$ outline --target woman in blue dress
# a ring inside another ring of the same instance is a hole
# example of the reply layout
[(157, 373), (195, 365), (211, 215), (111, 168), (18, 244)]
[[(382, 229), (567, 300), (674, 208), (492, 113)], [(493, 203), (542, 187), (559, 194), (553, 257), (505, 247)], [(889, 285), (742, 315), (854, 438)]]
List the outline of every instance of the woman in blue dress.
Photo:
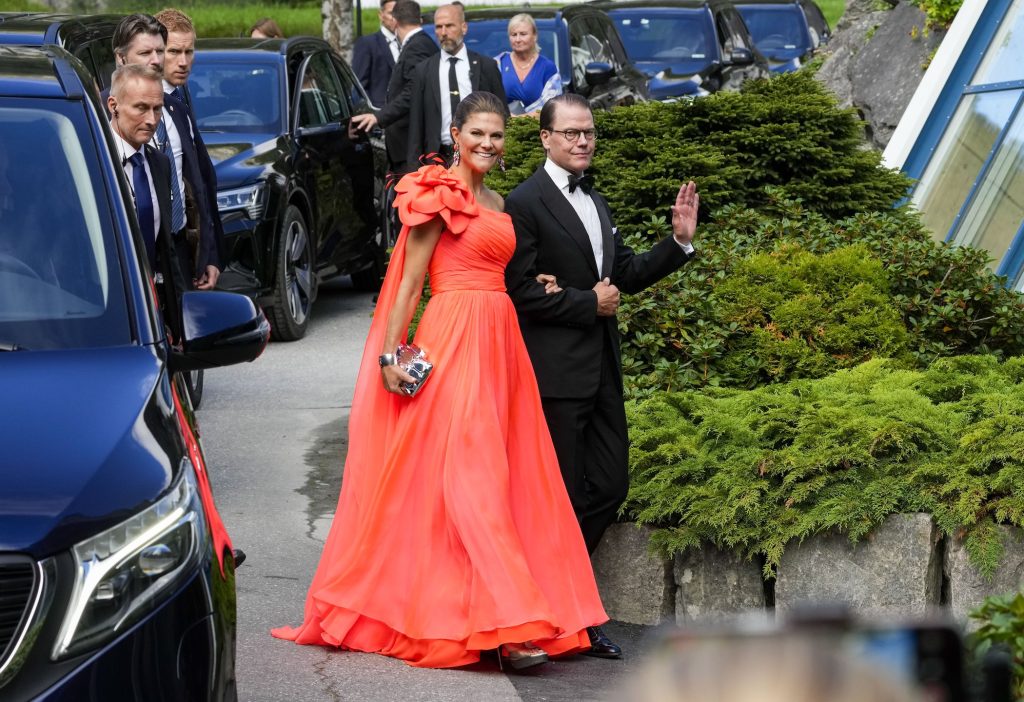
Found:
[(496, 57), (500, 69), (511, 115), (529, 114), (535, 116), (546, 101), (562, 92), (562, 80), (555, 63), (550, 59), (541, 55), (537, 42), (537, 28), (534, 20), (529, 14), (519, 14), (509, 19), (508, 34), (512, 50)]

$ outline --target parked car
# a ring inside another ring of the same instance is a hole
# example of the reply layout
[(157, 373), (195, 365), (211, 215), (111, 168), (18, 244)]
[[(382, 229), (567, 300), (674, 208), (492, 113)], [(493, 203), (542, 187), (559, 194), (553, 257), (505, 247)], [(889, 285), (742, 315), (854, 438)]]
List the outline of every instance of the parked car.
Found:
[[(468, 26), (465, 43), (468, 48), (486, 56), (496, 57), (510, 48), (507, 31), (508, 20), (518, 13), (527, 13), (533, 17), (537, 25), (539, 46), (542, 54), (554, 60), (562, 77), (564, 91), (586, 96), (593, 109), (605, 109), (644, 101), (648, 98), (646, 76), (631, 64), (621, 40), (605, 13), (585, 5), (570, 5), (560, 9), (519, 7), (500, 9), (471, 10), (465, 13)], [(432, 12), (424, 15), (424, 29), (436, 41)]]
[(99, 84), (101, 90), (109, 89), (111, 76), (115, 66), (115, 61), (111, 41), (114, 31), (122, 16), (110, 14), (90, 15), (76, 15), (56, 13), (24, 12), (0, 12), (0, 44), (38, 46), (52, 44), (63, 47), (82, 62)]
[(306, 36), (283, 40), (211, 39), (197, 41), (196, 59), (189, 83), (196, 119), (216, 168), (219, 188), (218, 203), (231, 260), (217, 287), (251, 294), (266, 307), (275, 339), (294, 340), (305, 334), (320, 280), (348, 273), (359, 288), (378, 289), (386, 266), (386, 252), (391, 237), (383, 205), (387, 162), (382, 139), (349, 130), (351, 116), (372, 110), (368, 98), (346, 62), (325, 41)]
[(767, 60), (758, 50), (741, 16), (729, 0), (630, 0), (620, 1), (599, 0), (588, 4), (606, 11), (614, 23), (634, 64), (648, 76), (651, 99), (674, 99), (686, 96), (699, 96), (723, 90), (736, 90), (745, 80), (770, 76), (770, 67)]
[(7, 702), (30, 700), (54, 702), (236, 700), (234, 560), (212, 499), (194, 414), (182, 381), (183, 372), (252, 360), (262, 352), (270, 334), (265, 317), (246, 296), (220, 292), (185, 292), (180, 300), (184, 331), (181, 347), (170, 347), (129, 186), (91, 75), (80, 61), (58, 46), (35, 48), (0, 46), (0, 389), (0, 447), (0, 697)]
[(746, 23), (757, 48), (768, 58), (772, 71), (781, 73), (795, 70), (808, 61), (821, 44), (826, 43), (832, 34), (822, 11), (813, 0), (791, 0), (785, 3), (774, 0), (746, 0), (736, 6)]

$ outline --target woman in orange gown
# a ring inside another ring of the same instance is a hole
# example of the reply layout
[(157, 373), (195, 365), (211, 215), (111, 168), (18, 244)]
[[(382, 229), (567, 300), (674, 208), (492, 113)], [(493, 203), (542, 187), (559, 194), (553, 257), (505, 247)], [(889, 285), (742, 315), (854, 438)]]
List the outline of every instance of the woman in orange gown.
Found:
[[(454, 667), (478, 662), (482, 650), (498, 649), (517, 668), (544, 662), (548, 656), (590, 649), (586, 628), (606, 621), (581, 533), (566, 492), (544, 418), (535, 377), (504, 282), (504, 269), (515, 248), (515, 234), (500, 197), (483, 185), (483, 177), (500, 158), (504, 145), (504, 105), (493, 94), (478, 92), (464, 98), (456, 112), (451, 132), (460, 157), (452, 168), (426, 166), (400, 180), (395, 203), (403, 225), (381, 292), (359, 370), (349, 427), (350, 442), (337, 511), (306, 601), (304, 620), (300, 627), (275, 629), (272, 635), (297, 642), (384, 654), (420, 667)], [(432, 293), (413, 340), (435, 365), (431, 377), (414, 398), (399, 393), (399, 382), (411, 379), (396, 366), (379, 367), (378, 358), (404, 341), (428, 271)]]

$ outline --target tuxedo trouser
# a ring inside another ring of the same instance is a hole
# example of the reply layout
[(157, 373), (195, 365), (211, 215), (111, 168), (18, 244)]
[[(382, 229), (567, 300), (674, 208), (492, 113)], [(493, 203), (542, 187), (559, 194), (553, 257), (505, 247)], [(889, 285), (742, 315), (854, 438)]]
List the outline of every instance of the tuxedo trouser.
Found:
[(581, 528), (588, 551), (591, 555), (597, 547), (605, 530), (614, 522), (619, 508), (626, 498), (629, 486), (628, 465), (628, 437), (619, 370), (610, 349), (604, 348), (601, 377), (597, 393), (589, 398), (542, 398), (542, 405), (568, 493)]

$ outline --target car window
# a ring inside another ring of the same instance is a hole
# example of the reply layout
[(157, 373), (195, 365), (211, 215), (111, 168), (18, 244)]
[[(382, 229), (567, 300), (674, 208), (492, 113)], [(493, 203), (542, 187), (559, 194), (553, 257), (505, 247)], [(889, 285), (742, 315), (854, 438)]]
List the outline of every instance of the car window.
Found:
[[(592, 34), (600, 43), (603, 54), (608, 57), (603, 61), (613, 66), (618, 66), (620, 62), (617, 57), (622, 50), (614, 26), (602, 16), (590, 17), (590, 23)], [(618, 53), (615, 48), (619, 49)]]
[(334, 68), (342, 84), (342, 89), (348, 100), (348, 110), (350, 114), (366, 112), (370, 110), (369, 100), (363, 88), (352, 72), (350, 68), (337, 57), (332, 55), (331, 57)]
[(127, 344), (131, 339), (124, 288), (104, 182), (82, 103), (52, 100), (0, 98), (0, 349), (16, 346), (31, 349), (84, 348)]
[[(670, 12), (659, 12), (638, 8), (632, 9), (614, 10), (610, 13), (631, 60), (641, 62), (694, 62), (699, 65), (704, 65), (717, 58), (717, 42), (709, 14), (702, 9), (681, 9)], [(681, 74), (693, 71), (681, 70)]]
[(301, 74), (299, 106), (299, 127), (313, 127), (340, 122), (349, 117), (348, 106), (339, 80), (333, 69), (327, 52), (318, 52), (309, 59)]
[(116, 66), (113, 50), (109, 39), (103, 39), (85, 44), (76, 48), (74, 55), (82, 61), (99, 83), (101, 90), (109, 90), (112, 74)]
[(807, 2), (801, 5), (807, 20), (813, 48), (817, 48), (821, 42), (829, 38), (830, 32), (827, 21), (820, 9), (814, 2)]
[(740, 12), (754, 42), (761, 51), (772, 56), (777, 52), (799, 50), (800, 53), (813, 46), (810, 36), (807, 31), (803, 13), (797, 5), (787, 4), (783, 5), (742, 5), (737, 8)]
[(722, 15), (725, 19), (729, 31), (732, 36), (735, 48), (753, 50), (752, 40), (750, 38), (750, 33), (741, 15), (732, 6), (724, 9)]
[(723, 58), (727, 60), (736, 46), (733, 36), (723, 16), (720, 13), (716, 18), (715, 24), (719, 39), (719, 43), (722, 48)]
[(598, 36), (601, 32), (599, 27), (587, 17), (576, 18), (569, 22), (570, 45), (572, 65), (573, 81), (576, 86), (586, 85), (585, 77), (586, 67), (591, 62), (601, 62), (614, 65), (614, 59), (608, 46)]
[(282, 114), (279, 63), (252, 63), (223, 60), (212, 52), (198, 52), (189, 83), (197, 123), (201, 130), (237, 133), (278, 134), (281, 128)]

